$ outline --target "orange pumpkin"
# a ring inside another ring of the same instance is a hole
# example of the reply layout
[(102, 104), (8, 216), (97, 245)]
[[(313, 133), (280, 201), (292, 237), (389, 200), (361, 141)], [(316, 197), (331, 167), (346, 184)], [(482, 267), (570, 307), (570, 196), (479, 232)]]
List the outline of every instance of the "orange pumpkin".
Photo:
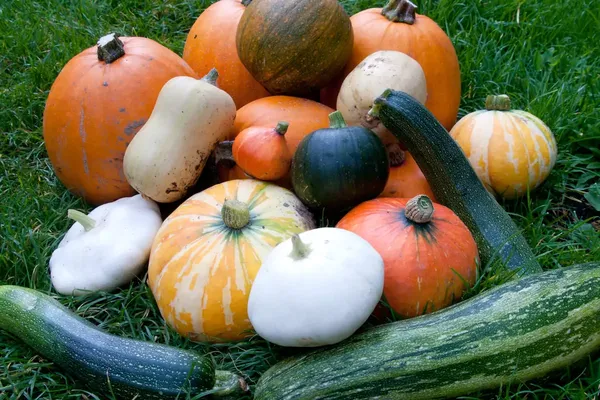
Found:
[(280, 121), (275, 128), (271, 127), (251, 127), (244, 130), (235, 138), (232, 150), (234, 159), (237, 165), (247, 174), (257, 179), (273, 181), (284, 177), (288, 172), (290, 168), (292, 160), (292, 155), (288, 149), (285, 138), (285, 134), (289, 126), (288, 122)]
[[(293, 155), (301, 140), (307, 135), (316, 130), (329, 127), (329, 116), (334, 110), (320, 103), (307, 99), (289, 96), (270, 96), (253, 101), (237, 111), (234, 127), (229, 138), (233, 140), (245, 129), (258, 126), (274, 126), (280, 121), (285, 121), (290, 124), (285, 136), (289, 152)], [(287, 188), (292, 188), (289, 172), (285, 177), (278, 181), (277, 184)], [(236, 165), (233, 169), (238, 169), (234, 176), (239, 177), (245, 173)], [(220, 176), (227, 176), (230, 174), (221, 167)]]
[(82, 197), (89, 203), (98, 205), (136, 194), (134, 190), (128, 183), (123, 172), (123, 157), (128, 144), (150, 116), (159, 93), (165, 83), (173, 77), (185, 75), (197, 77), (192, 69), (175, 53), (152, 40), (139, 37), (119, 37), (108, 35), (100, 40), (99, 45), (86, 49), (68, 62), (53, 83), (45, 107), (43, 119), (43, 134), (46, 148), (57, 177), (71, 192)]
[(239, 59), (236, 46), (236, 33), (239, 22), (250, 0), (221, 0), (214, 3), (204, 10), (193, 25), (187, 37), (183, 52), (183, 58), (196, 72), (200, 76), (204, 76), (213, 68), (217, 68), (219, 75), (217, 86), (232, 96), (237, 109), (258, 98), (269, 96), (268, 91), (259, 83), (255, 80)]
[(213, 186), (188, 198), (164, 221), (153, 242), (148, 269), (148, 282), (163, 318), (180, 334), (193, 340), (210, 342), (238, 340), (250, 335), (251, 326), (247, 313), (247, 304), (251, 286), (264, 258), (278, 244), (294, 235), (316, 227), (311, 214), (295, 195), (290, 191), (267, 182), (248, 179), (230, 181)]
[(434, 204), (427, 196), (421, 195), (411, 199), (379, 198), (365, 202), (356, 207), (340, 220), (336, 227), (354, 232), (369, 242), (382, 255), (385, 270), (384, 295), (390, 305), (400, 316), (408, 318), (431, 312), (448, 306), (461, 297), (467, 286), (475, 284), (479, 259), (476, 244), (469, 230), (451, 210), (439, 204)]
[(342, 74), (327, 87), (321, 91), (321, 102), (334, 107), (344, 78), (366, 57), (379, 50), (393, 50), (403, 52), (419, 62), (425, 74), (428, 96), (425, 105), (442, 124), (449, 131), (456, 121), (461, 97), (461, 84), (459, 63), (453, 44), (443, 30), (430, 18), (416, 13), (416, 7), (408, 0), (390, 0), (384, 8), (373, 8), (362, 11), (352, 16), (351, 21), (354, 34), (354, 43), (352, 55)]
[(387, 145), (390, 163), (390, 172), (389, 177), (383, 192), (377, 197), (411, 198), (420, 194), (427, 195), (432, 201), (436, 201), (435, 197), (429, 184), (416, 162), (410, 153), (401, 149), (399, 144), (391, 144)]

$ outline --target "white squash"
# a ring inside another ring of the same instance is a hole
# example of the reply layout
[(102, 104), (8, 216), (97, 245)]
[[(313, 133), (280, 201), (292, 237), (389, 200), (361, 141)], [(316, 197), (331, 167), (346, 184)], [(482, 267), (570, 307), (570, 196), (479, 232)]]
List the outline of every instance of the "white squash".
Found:
[(131, 186), (140, 193), (158, 202), (167, 203), (176, 201), (184, 197), (187, 192), (197, 181), (208, 159), (218, 142), (225, 140), (233, 125), (236, 113), (235, 103), (230, 95), (216, 86), (218, 72), (214, 69), (201, 80), (185, 76), (172, 78), (162, 88), (150, 118), (130, 143), (125, 153), (123, 165), (125, 176)]
[(292, 347), (313, 347), (337, 343), (351, 336), (368, 318), (376, 306), (383, 292), (384, 270), (382, 257), (368, 242), (352, 232), (336, 228), (320, 228), (301, 233), (281, 243), (273, 249), (265, 259), (255, 279), (249, 296), (248, 313), (252, 326), (261, 337), (275, 344)]
[(368, 113), (372, 106), (374, 100), (387, 89), (402, 91), (410, 95), (423, 104), (427, 99), (427, 89), (424, 71), (418, 62), (406, 54), (396, 51), (377, 51), (367, 57), (345, 78), (337, 98), (337, 110), (341, 112), (348, 126), (356, 126), (361, 125), (374, 131), (382, 140), (386, 144), (397, 143), (396, 139), (381, 123), (378, 119), (371, 118)]

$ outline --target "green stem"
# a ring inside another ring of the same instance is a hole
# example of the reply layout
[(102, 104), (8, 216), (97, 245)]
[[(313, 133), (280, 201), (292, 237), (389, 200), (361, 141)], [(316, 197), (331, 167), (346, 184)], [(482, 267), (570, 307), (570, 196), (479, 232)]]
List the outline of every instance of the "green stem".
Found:
[(285, 121), (279, 121), (275, 129), (276, 132), (281, 135), (285, 135), (289, 127), (289, 123)]
[(381, 106), (392, 93), (392, 89), (386, 89), (380, 96), (376, 98), (373, 105), (367, 114), (367, 121), (371, 121), (374, 119), (378, 119)]
[(494, 111), (509, 111), (511, 106), (510, 99), (508, 95), (503, 94), (501, 95), (488, 95), (486, 99), (485, 106), (487, 110)]
[(100, 38), (97, 43), (98, 46), (97, 51), (97, 56), (100, 61), (103, 61), (109, 64), (115, 61), (121, 57), (125, 54), (124, 44), (118, 37), (117, 33), (111, 33)]
[(95, 220), (84, 213), (73, 209), (69, 209), (67, 213), (67, 217), (81, 224), (86, 232), (94, 228), (96, 224)]
[(216, 382), (211, 396), (215, 398), (224, 399), (237, 399), (249, 390), (249, 386), (243, 378), (231, 372), (222, 370), (215, 371)]
[(200, 78), (204, 81), (216, 86), (216, 83), (219, 76), (218, 71), (217, 72), (216, 68), (212, 68), (207, 74), (207, 75), (202, 78)]
[(224, 202), (221, 212), (222, 217), (225, 225), (232, 229), (242, 229), (249, 223), (250, 219), (250, 215), (249, 208), (247, 204), (238, 200), (233, 199), (229, 199)]
[(413, 222), (421, 224), (430, 222), (432, 218), (434, 211), (433, 203), (429, 197), (425, 195), (418, 195), (407, 202), (405, 209), (405, 215), (407, 219)]
[(330, 128), (342, 128), (347, 127), (347, 125), (344, 119), (342, 114), (338, 111), (335, 111), (330, 114), (329, 113)]
[(310, 254), (311, 250), (309, 245), (303, 242), (298, 234), (294, 234), (291, 238), (293, 248), (291, 254), (290, 252), (290, 257), (297, 261), (306, 258)]
[(414, 24), (416, 17), (416, 10), (417, 6), (408, 0), (390, 0), (387, 5), (383, 8), (381, 13), (389, 20), (393, 22), (397, 22), (406, 23), (410, 25)]

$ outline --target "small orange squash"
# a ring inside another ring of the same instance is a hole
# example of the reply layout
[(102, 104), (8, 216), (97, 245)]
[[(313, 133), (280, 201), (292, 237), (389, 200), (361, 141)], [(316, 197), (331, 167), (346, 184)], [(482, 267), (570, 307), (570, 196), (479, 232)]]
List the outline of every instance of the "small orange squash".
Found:
[[(228, 139), (234, 140), (241, 132), (250, 127), (267, 126), (274, 126), (280, 121), (285, 121), (290, 124), (285, 136), (290, 154), (294, 154), (301, 140), (307, 135), (316, 130), (329, 127), (329, 116), (334, 110), (318, 102), (303, 98), (288, 96), (270, 96), (253, 101), (237, 111), (234, 127)], [(243, 170), (236, 165), (232, 167), (220, 166), (219, 176), (228, 178), (245, 176)], [(277, 181), (278, 185), (291, 189), (292, 187), (289, 173)], [(225, 170), (234, 168), (233, 176)]]
[(389, 177), (383, 192), (377, 197), (411, 198), (421, 194), (427, 195), (432, 201), (436, 201), (435, 197), (429, 184), (416, 162), (410, 153), (402, 150), (399, 144), (395, 143), (387, 146), (390, 163), (390, 170)]
[(447, 130), (451, 129), (456, 121), (461, 97), (461, 83), (459, 62), (452, 42), (443, 30), (431, 18), (416, 13), (416, 6), (408, 0), (390, 0), (384, 8), (373, 8), (361, 11), (350, 18), (354, 34), (354, 43), (351, 57), (344, 70), (333, 82), (321, 91), (321, 102), (330, 106), (335, 106), (340, 88), (346, 76), (362, 61), (374, 52), (382, 50), (392, 50), (405, 53), (417, 61), (424, 71), (427, 85), (427, 100), (425, 105)]
[(205, 76), (213, 67), (219, 71), (219, 77), (217, 81), (217, 86), (231, 95), (238, 109), (250, 102), (261, 97), (269, 96), (268, 91), (259, 83), (253, 77), (239, 59), (236, 46), (236, 35), (238, 24), (247, 6), (252, 0), (221, 0), (214, 3), (204, 10), (197, 19), (187, 36), (183, 52), (183, 58), (196, 72), (200, 76)]
[(461, 147), (481, 181), (490, 192), (506, 199), (517, 198), (538, 187), (548, 177), (556, 162), (557, 154), (557, 144), (554, 136), (548, 127), (537, 117), (527, 112), (519, 110), (510, 110), (510, 98), (505, 95), (488, 96), (486, 100), (486, 110), (479, 110), (464, 116), (449, 133)]
[(292, 160), (292, 155), (289, 150), (285, 138), (285, 134), (289, 126), (288, 122), (280, 121), (275, 128), (271, 127), (251, 127), (244, 130), (235, 138), (232, 149), (234, 159), (237, 165), (247, 174), (257, 179), (272, 181), (283, 178), (289, 171)]
[(278, 244), (294, 235), (316, 227), (312, 215), (292, 192), (270, 183), (251, 179), (230, 181), (213, 186), (188, 198), (164, 221), (153, 242), (149, 263), (148, 282), (163, 318), (180, 334), (193, 340), (210, 342), (238, 340), (250, 335), (251, 326), (247, 313), (247, 303), (252, 283), (266, 255)]
[(137, 132), (150, 117), (159, 93), (166, 82), (177, 76), (197, 77), (192, 69), (175, 53), (152, 40), (140, 37), (118, 37), (112, 34), (101, 38), (98, 45), (85, 50), (70, 60), (58, 75), (51, 88), (46, 104), (43, 117), (43, 137), (50, 161), (58, 178), (71, 192), (82, 197), (89, 203), (97, 205), (134, 195), (136, 191), (128, 184), (123, 171), (123, 159), (126, 148)]
[(448, 306), (461, 297), (465, 289), (475, 283), (479, 259), (477, 246), (469, 230), (451, 210), (439, 204), (435, 204), (424, 194), (411, 199), (387, 198), (379, 198), (362, 203), (352, 210), (339, 221), (337, 227), (354, 232), (369, 242), (382, 255), (385, 271), (384, 296), (396, 313), (405, 318), (413, 317), (434, 311)]

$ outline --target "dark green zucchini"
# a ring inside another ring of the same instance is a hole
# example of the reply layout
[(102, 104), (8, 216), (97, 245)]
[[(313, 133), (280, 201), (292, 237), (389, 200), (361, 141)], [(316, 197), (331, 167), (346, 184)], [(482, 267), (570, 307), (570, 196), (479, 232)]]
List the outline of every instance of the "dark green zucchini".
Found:
[(512, 383), (516, 383), (543, 376), (552, 371), (563, 368), (593, 352), (600, 349), (600, 262), (549, 271), (514, 280), (451, 307), (428, 315), (376, 327), (329, 348), (284, 360), (271, 368), (260, 378), (255, 393), (255, 400), (409, 399), (413, 400), (455, 397)]
[(330, 114), (330, 128), (319, 129), (304, 137), (296, 149), (291, 166), (291, 179), (295, 193), (305, 204), (312, 208), (323, 209), (337, 213), (342, 213), (364, 201), (377, 197), (384, 190), (389, 174), (389, 164), (387, 150), (377, 135), (370, 130), (359, 126), (348, 127), (339, 111)]
[(429, 183), (438, 201), (453, 210), (471, 231), (478, 246), (482, 262), (485, 264), (492, 260), (500, 260), (510, 270), (516, 271), (518, 276), (543, 271), (527, 242), (512, 219), (485, 188), (479, 179), (462, 150), (445, 129), (425, 107), (409, 95), (401, 91), (386, 90), (375, 102), (370, 114), (373, 118), (379, 118), (385, 127), (399, 139), (413, 156)]
[(0, 287), (0, 328), (12, 334), (95, 391), (125, 399), (173, 399), (185, 393), (213, 393), (217, 396), (243, 392), (248, 389), (243, 379), (227, 371), (215, 371), (215, 366), (210, 356), (161, 344), (125, 338), (109, 334), (72, 312), (50, 296), (32, 289), (16, 286), (5, 285)]

